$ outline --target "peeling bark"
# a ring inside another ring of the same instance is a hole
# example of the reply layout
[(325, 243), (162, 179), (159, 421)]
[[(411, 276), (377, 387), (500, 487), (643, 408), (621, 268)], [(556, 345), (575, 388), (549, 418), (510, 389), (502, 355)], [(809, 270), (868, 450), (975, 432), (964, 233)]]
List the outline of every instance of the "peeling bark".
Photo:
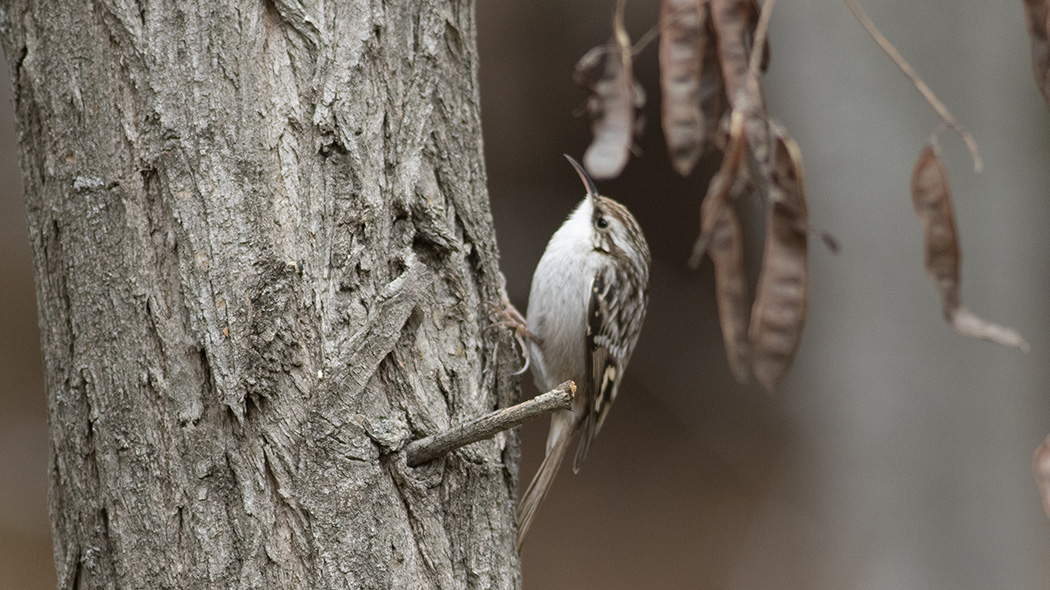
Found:
[(498, 254), (488, 204), (481, 147), (473, 2), (430, 0), (412, 3), (274, 0), (166, 3), (101, 0), (90, 2), (14, 0), (0, 11), (0, 32), (14, 83), (50, 407), (51, 510), (59, 583), (77, 588), (515, 588), (521, 579), (514, 544), (513, 507), (517, 476), (517, 439), (509, 432), (416, 468), (407, 468), (402, 450), (406, 442), (516, 401), (511, 339), (488, 325), (490, 304), (499, 300)]

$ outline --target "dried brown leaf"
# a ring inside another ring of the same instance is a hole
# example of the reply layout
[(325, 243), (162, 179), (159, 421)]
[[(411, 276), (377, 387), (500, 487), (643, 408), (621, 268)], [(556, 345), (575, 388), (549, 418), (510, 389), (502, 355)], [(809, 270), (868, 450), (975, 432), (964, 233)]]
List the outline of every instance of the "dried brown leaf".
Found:
[(1049, 0), (1025, 0), (1025, 14), (1028, 30), (1031, 40), (1032, 63), (1035, 80), (1045, 100), (1050, 106), (1050, 44), (1048, 44), (1048, 18), (1050, 18)]
[(743, 266), (743, 241), (742, 230), (737, 216), (732, 206), (715, 207), (716, 201), (712, 199), (704, 202), (708, 210), (701, 210), (704, 217), (712, 216), (714, 220), (709, 239), (707, 251), (713, 263), (715, 273), (716, 299), (728, 363), (733, 374), (739, 383), (747, 383), (750, 378), (750, 347), (748, 341), (748, 293), (746, 277)]
[(800, 342), (808, 305), (807, 211), (803, 190), (801, 155), (795, 142), (782, 131), (775, 130), (775, 150), (770, 178), (765, 251), (758, 282), (749, 332), (754, 376), (768, 390), (772, 390), (790, 367)]
[(662, 96), (662, 121), (665, 138), (673, 167), (681, 175), (686, 176), (690, 173), (702, 154), (705, 131), (704, 113), (701, 108), (701, 82), (708, 13), (701, 0), (662, 0), (660, 20), (662, 32), (659, 53)]
[(1039, 446), (1034, 454), (1033, 463), (1033, 469), (1039, 490), (1043, 500), (1044, 510), (1049, 517), (1050, 515), (1050, 435)]
[(593, 138), (584, 155), (584, 164), (590, 174), (597, 179), (606, 179), (618, 176), (628, 161), (636, 128), (636, 109), (642, 106), (638, 103), (644, 100), (644, 94), (638, 92), (634, 82), (630, 40), (625, 27), (623, 13), (625, 2), (619, 0), (614, 17), (613, 38), (609, 46), (591, 49), (577, 64), (573, 78), (590, 92), (587, 108), (591, 123)]
[(941, 298), (944, 317), (957, 333), (1027, 350), (1029, 344), (1013, 329), (985, 321), (963, 306), (960, 294), (960, 250), (954, 218), (953, 205), (948, 175), (933, 145), (927, 145), (920, 153), (912, 174), (911, 187), (914, 208), (924, 227), (925, 268), (932, 279)]

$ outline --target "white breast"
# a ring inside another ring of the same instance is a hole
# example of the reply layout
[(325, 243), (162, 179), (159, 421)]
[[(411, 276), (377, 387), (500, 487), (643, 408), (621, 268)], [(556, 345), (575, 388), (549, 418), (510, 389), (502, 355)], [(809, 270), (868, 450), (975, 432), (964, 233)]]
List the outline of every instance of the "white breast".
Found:
[(534, 273), (527, 312), (528, 330), (539, 338), (542, 346), (530, 342), (531, 364), (538, 389), (546, 391), (567, 380), (575, 380), (578, 386), (586, 381), (585, 317), (590, 295), (589, 288), (600, 261), (601, 254), (593, 250), (591, 239), (592, 204), (585, 198), (552, 237)]

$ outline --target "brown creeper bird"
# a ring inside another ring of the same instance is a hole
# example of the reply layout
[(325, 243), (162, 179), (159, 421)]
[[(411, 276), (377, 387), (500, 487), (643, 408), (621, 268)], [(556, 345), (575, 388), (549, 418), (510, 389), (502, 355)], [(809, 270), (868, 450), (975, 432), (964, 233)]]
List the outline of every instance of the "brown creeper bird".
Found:
[(637, 341), (647, 308), (650, 252), (638, 222), (623, 205), (598, 194), (593, 181), (577, 161), (566, 155), (584, 183), (588, 194), (552, 236), (534, 272), (527, 311), (527, 324), (532, 371), (539, 391), (547, 391), (567, 380), (574, 380), (577, 387), (572, 409), (556, 411), (552, 416), (544, 460), (518, 506), (518, 550), (538, 508), (547, 493), (572, 439), (580, 433), (573, 469), (577, 472), (617, 395), (622, 376)]

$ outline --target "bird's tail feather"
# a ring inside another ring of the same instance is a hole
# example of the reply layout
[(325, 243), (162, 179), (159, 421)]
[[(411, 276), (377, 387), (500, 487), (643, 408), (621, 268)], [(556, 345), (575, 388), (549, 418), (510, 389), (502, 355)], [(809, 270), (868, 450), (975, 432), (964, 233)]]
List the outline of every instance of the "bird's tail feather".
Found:
[(520, 553), (524, 538), (541, 503), (547, 494), (565, 455), (572, 437), (568, 436), (562, 436), (557, 438), (548, 450), (546, 456), (520, 502), (517, 517), (518, 529), (517, 548)]

